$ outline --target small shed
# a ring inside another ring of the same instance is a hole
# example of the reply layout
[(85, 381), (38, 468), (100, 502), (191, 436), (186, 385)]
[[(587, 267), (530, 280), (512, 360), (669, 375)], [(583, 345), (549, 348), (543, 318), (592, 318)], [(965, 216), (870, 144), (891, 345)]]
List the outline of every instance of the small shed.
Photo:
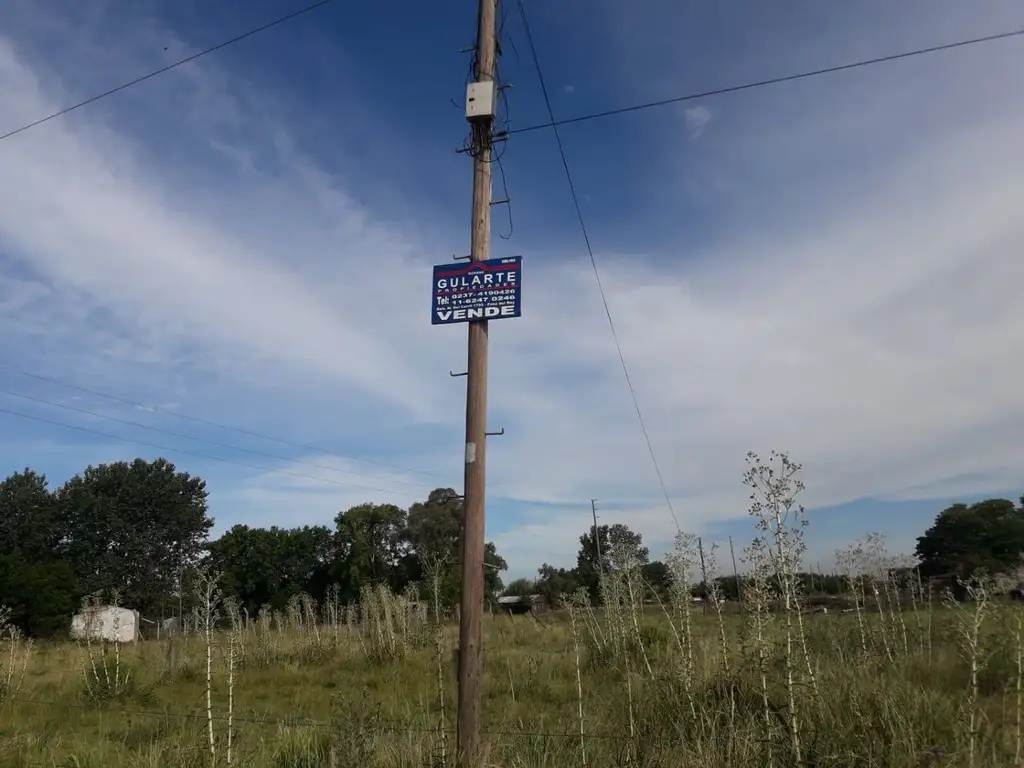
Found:
[(139, 638), (140, 617), (138, 611), (116, 606), (99, 605), (87, 607), (72, 617), (70, 634), (73, 639), (85, 639), (102, 640), (110, 642), (133, 642)]
[(530, 595), (528, 596), (504, 596), (497, 598), (498, 609), (503, 612), (510, 614), (522, 614), (529, 613), (542, 606), (544, 602), (542, 595)]

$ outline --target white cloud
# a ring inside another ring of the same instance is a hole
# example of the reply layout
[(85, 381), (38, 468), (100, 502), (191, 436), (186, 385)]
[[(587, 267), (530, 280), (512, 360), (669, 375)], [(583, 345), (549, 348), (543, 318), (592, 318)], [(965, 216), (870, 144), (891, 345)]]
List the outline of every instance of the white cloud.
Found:
[[(997, 487), (1024, 475), (1022, 378), (1024, 218), (1022, 110), (1012, 104), (944, 123), (905, 142), (866, 180), (852, 172), (825, 188), (801, 154), (831, 141), (825, 105), (794, 114), (789, 104), (755, 139), (739, 141), (729, 172), (735, 177), (784, 169), (794, 183), (760, 204), (775, 218), (772, 228), (723, 230), (703, 254), (667, 239), (654, 255), (598, 253), (618, 333), (677, 512), (685, 528), (743, 514), (742, 461), (746, 450), (786, 449), (806, 467), (809, 505), (830, 505), (869, 495), (908, 499)], [(95, 374), (116, 378), (140, 361), (165, 373), (198, 363), (271, 411), (277, 396), (302, 403), (313, 388), (326, 388), (366, 425), (386, 409), (437, 427), (439, 447), (407, 465), (457, 467), (462, 384), (445, 376), (464, 359), (464, 328), (432, 329), (426, 319), (428, 269), (449, 238), (359, 201), (358, 175), (333, 175), (294, 139), (287, 116), (249, 116), (227, 73), (204, 78), (205, 64), (172, 85), (185, 119), (160, 131), (132, 130), (98, 109), (53, 122), (0, 144), (0, 244), (16, 269), (1, 275), (0, 314), (19, 337), (36, 346), (100, 358)], [(496, 538), (507, 559), (530, 562), (570, 560), (592, 496), (627, 510), (615, 515), (659, 541), (674, 534), (622, 377), (591, 273), (574, 255), (533, 253), (528, 263), (526, 317), (492, 327), (491, 423), (507, 433), (488, 444), (492, 489), (519, 500), (580, 504), (579, 513), (546, 512)], [(351, 503), (411, 499), (294, 478), (259, 478), (213, 496), (227, 507), (251, 506), (253, 522), (325, 522)], [(5, 121), (28, 122), (65, 102), (7, 41), (0, 39), (0, 88), (5, 94)], [(863, 143), (882, 145), (894, 118), (881, 112), (901, 99), (898, 89), (857, 104)], [(247, 132), (225, 142), (194, 105), (224, 102), (247, 118)], [(690, 133), (702, 131), (712, 114), (702, 105), (685, 114)], [(187, 147), (166, 159), (163, 143), (176, 128)], [(724, 115), (700, 146), (725, 141)], [(761, 168), (746, 162), (747, 152), (769, 158)], [(312, 409), (303, 416), (312, 424), (328, 417)], [(205, 168), (215, 155), (228, 165)]]
[[(243, 221), (218, 222), (197, 209), (154, 167), (153, 146), (136, 146), (130, 137), (115, 134), (93, 118), (76, 125), (54, 123), (9, 139), (0, 161), (7, 183), (0, 188), (0, 220), (9, 252), (29, 260), (32, 267), (62, 289), (61, 300), (78, 293), (118, 316), (123, 323), (160, 337), (163, 347), (186, 338), (212, 356), (241, 354), (346, 384), (369, 395), (403, 405), (415, 416), (429, 413), (430, 388), (407, 386), (413, 372), (403, 356), (379, 338), (378, 324), (364, 320), (394, 310), (397, 297), (426, 278), (428, 265), (422, 257), (413, 262), (414, 248), (398, 234), (366, 222), (366, 214), (301, 154), (289, 151), (280, 158), (292, 168), (287, 180), (259, 177), (255, 189), (245, 189), (246, 178), (225, 179), (222, 194), (247, 196), (266, 213), (279, 217), (279, 240), (257, 244), (248, 239)], [(43, 92), (8, 42), (0, 42), (0, 79), (8, 96), (8, 118), (27, 122), (60, 106)], [(307, 233), (315, 223), (319, 237), (330, 233), (346, 253), (335, 253), (335, 265), (310, 279), (296, 268), (296, 259), (327, 255), (323, 243), (316, 247)], [(399, 275), (396, 293), (365, 290), (377, 274)], [(361, 274), (353, 272), (353, 259), (368, 252), (377, 256)], [(39, 285), (29, 285), (19, 301), (42, 293)]]
[(700, 137), (712, 119), (712, 114), (709, 108), (699, 105), (685, 109), (684, 118), (687, 131), (691, 138), (695, 139)]
[(363, 503), (392, 503), (404, 507), (425, 499), (430, 490), (441, 481), (431, 485), (429, 478), (376, 467), (371, 470), (364, 465), (339, 457), (315, 455), (301, 458), (302, 464), (279, 465), (272, 471), (254, 473), (230, 490), (211, 489), (210, 508), (230, 509), (234, 513), (218, 522), (218, 531), (242, 521), (251, 526), (282, 525), (286, 527), (305, 525), (332, 525), (336, 513)]

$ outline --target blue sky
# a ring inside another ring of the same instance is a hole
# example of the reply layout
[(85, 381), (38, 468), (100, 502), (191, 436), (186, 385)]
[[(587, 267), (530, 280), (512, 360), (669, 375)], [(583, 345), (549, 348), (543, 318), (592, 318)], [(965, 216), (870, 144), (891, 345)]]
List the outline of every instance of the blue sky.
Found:
[[(462, 86), (475, 27), (473, 3), (339, 2), (0, 143), (0, 407), (2, 471), (36, 467), (59, 483), (89, 463), (160, 454), (208, 481), (217, 526), (328, 523), (337, 510), (367, 500), (410, 504), (438, 485), (461, 486), (463, 379), (465, 328), (429, 325), (429, 268), (468, 248), (470, 162), (453, 151), (463, 141)], [(750, 537), (741, 479), (746, 451), (785, 450), (804, 465), (812, 562), (868, 530), (887, 533), (893, 551), (907, 551), (935, 514), (952, 501), (1022, 493), (1024, 419), (1021, 379), (1024, 177), (1019, 84), (1024, 42), (1009, 41), (565, 127), (563, 136), (625, 354), (681, 526), (717, 540)], [(489, 444), (489, 533), (518, 576), (546, 562), (570, 565), (595, 496), (604, 522), (628, 522), (660, 553), (675, 532), (633, 412), (550, 131), (513, 136), (504, 159), (514, 224), (511, 240), (494, 239), (494, 256), (524, 254), (524, 317), (492, 324), (490, 425), (506, 433)], [(564, 117), (1019, 28), (1024, 12), (1009, 0), (746, 4), (578, 2), (526, 4), (557, 116)], [(266, 0), (220, 9), (209, 2), (65, 2), (7, 8), (0, 43), (0, 134), (303, 6), (296, 0)], [(510, 4), (502, 68), (514, 127), (543, 122), (546, 115), (521, 26)], [(503, 209), (495, 209), (495, 235), (508, 233)]]

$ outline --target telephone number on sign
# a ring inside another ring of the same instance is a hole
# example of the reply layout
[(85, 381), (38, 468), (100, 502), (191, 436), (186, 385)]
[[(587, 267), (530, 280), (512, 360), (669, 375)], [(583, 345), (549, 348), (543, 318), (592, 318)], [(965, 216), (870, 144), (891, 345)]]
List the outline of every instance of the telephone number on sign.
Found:
[(477, 306), (486, 305), (494, 305), (498, 306), (515, 303), (508, 299), (501, 301), (494, 301), (494, 299), (481, 297), (482, 298), (471, 298), (452, 302), (450, 306), (455, 307)]
[(517, 289), (500, 288), (480, 289), (480, 290), (468, 291), (460, 293), (437, 293), (438, 297), (446, 295), (453, 298), (464, 297), (487, 296), (492, 297), (509, 296), (511, 297), (516, 295)]

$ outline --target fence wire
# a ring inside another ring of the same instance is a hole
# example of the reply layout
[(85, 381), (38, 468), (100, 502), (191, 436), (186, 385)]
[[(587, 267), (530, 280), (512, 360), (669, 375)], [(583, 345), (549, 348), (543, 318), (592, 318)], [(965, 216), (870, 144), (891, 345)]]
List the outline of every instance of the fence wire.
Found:
[[(348, 721), (340, 720), (331, 722), (304, 717), (298, 717), (278, 719), (253, 717), (252, 715), (228, 714), (219, 711), (181, 712), (170, 710), (104, 706), (83, 703), (79, 704), (17, 697), (8, 703), (57, 709), (75, 709), (110, 714), (165, 718), (169, 719), (229, 722), (233, 725), (290, 728), (307, 728), (328, 729), (351, 725), (365, 731), (388, 733), (456, 734), (455, 728), (415, 726), (374, 714), (364, 720)], [(622, 741), (629, 741), (637, 737), (624, 733), (595, 733), (493, 730), (485, 729), (480, 732), (485, 736), (507, 738), (511, 737), (565, 739), (576, 739)]]

